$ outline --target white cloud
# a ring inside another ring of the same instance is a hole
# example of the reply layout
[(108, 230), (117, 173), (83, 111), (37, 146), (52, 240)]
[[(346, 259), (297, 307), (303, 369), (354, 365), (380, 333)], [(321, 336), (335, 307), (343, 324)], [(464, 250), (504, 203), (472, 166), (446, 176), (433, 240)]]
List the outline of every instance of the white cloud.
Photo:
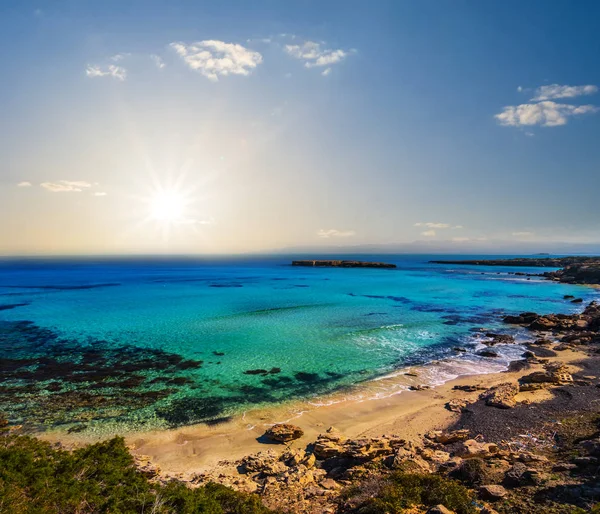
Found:
[(289, 72), (285, 74), (284, 77), (286, 78), (290, 78), (292, 77), (292, 73)]
[(105, 196), (108, 194), (105, 192), (95, 192), (94, 191), (93, 196), (100, 197)]
[(153, 61), (158, 69), (163, 69), (166, 65), (163, 59), (159, 56), (155, 54), (150, 55), (150, 57)]
[(435, 229), (441, 229), (450, 228), (451, 226), (450, 224), (444, 223), (421, 222), (420, 222), (414, 224), (415, 227), (425, 227)]
[(355, 50), (346, 51), (341, 49), (332, 50), (332, 49), (323, 48), (321, 43), (310, 41), (306, 41), (301, 45), (285, 45), (285, 51), (294, 58), (300, 59), (305, 61), (305, 67), (309, 68), (314, 67), (330, 66), (339, 62), (346, 58), (350, 54), (355, 53)]
[(533, 137), (536, 135), (533, 132), (527, 131), (526, 130), (525, 135), (529, 137)]
[(321, 75), (326, 76), (328, 76), (331, 72), (331, 68), (326, 68), (321, 74)]
[(422, 232), (421, 235), (428, 237), (432, 237), (436, 236), (436, 231), (434, 230), (429, 230)]
[(495, 115), (495, 117), (502, 126), (528, 126), (539, 125), (549, 127), (565, 125), (570, 117), (584, 114), (597, 112), (598, 108), (592, 105), (587, 105), (577, 106), (566, 104), (562, 104), (551, 101), (544, 101), (534, 104), (523, 104), (516, 106), (508, 106), (504, 107), (503, 112)]
[(170, 45), (191, 69), (197, 70), (212, 81), (218, 81), (219, 76), (225, 76), (233, 74), (246, 76), (262, 62), (262, 55), (255, 51), (250, 50), (240, 45), (216, 40), (206, 40), (189, 44), (175, 42)]
[(523, 91), (523, 87), (522, 86), (518, 86), (517, 89), (518, 92), (522, 92)]
[(322, 229), (317, 232), (318, 237), (324, 238), (339, 237), (351, 237), (356, 234), (354, 230), (345, 230), (347, 231), (332, 229), (324, 230), (326, 229)]
[(57, 182), (45, 182), (40, 184), (40, 186), (52, 192), (81, 192), (85, 189), (92, 187), (91, 183), (83, 181), (75, 181), (61, 180)]
[(534, 232), (526, 231), (518, 231), (512, 233), (512, 236), (519, 237), (530, 237), (534, 235)]
[(120, 66), (110, 64), (106, 67), (95, 66), (89, 65), (86, 70), (86, 75), (93, 78), (98, 77), (102, 77), (109, 76), (117, 79), (123, 81), (126, 79), (127, 71), (126, 69)]
[(131, 56), (131, 53), (119, 53), (110, 57), (110, 60), (117, 62), (122, 60), (127, 57)]
[(471, 240), (470, 238), (466, 237), (453, 237), (452, 240), (454, 242), (467, 242)]
[(31, 187), (32, 185), (32, 183), (28, 181), (22, 181), (17, 184), (17, 187)]
[(535, 95), (530, 101), (542, 101), (563, 98), (572, 98), (581, 96), (594, 94), (598, 92), (598, 87), (594, 85), (570, 86), (566, 85), (552, 84), (553, 85), (541, 86), (535, 90)]

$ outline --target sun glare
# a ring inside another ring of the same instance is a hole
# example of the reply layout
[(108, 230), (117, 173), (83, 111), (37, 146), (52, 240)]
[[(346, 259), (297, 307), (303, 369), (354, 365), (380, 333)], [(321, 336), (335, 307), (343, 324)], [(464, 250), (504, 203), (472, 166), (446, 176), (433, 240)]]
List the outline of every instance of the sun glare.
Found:
[(151, 218), (157, 221), (169, 223), (175, 222), (183, 219), (185, 207), (185, 199), (182, 195), (175, 192), (164, 191), (157, 194), (150, 200)]

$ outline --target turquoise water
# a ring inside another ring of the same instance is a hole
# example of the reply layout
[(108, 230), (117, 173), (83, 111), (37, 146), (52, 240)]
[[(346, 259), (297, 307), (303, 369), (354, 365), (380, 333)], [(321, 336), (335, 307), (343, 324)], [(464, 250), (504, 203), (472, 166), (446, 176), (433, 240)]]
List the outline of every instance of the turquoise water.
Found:
[(0, 408), (12, 421), (38, 428), (62, 426), (77, 430), (104, 423), (119, 422), (133, 428), (219, 422), (247, 408), (295, 399), (315, 398), (392, 372), (400, 367), (448, 357), (465, 358), (485, 370), (486, 360), (472, 355), (456, 356), (453, 346), (475, 348), (474, 331), (481, 327), (508, 330), (498, 322), (504, 314), (524, 311), (571, 312), (578, 308), (562, 298), (568, 293), (591, 301), (595, 293), (593, 289), (513, 276), (514, 271), (540, 273), (541, 269), (433, 265), (427, 261), (441, 256), (388, 256), (365, 257), (395, 263), (399, 269), (314, 269), (289, 266), (292, 257), (216, 260), (161, 260), (1, 261), (0, 266)]

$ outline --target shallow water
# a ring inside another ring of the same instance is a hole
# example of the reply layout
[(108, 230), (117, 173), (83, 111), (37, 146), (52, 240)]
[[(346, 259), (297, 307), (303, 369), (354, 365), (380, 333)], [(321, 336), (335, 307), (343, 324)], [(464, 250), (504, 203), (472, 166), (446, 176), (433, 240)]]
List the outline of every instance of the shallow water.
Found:
[[(514, 271), (540, 273), (542, 269), (434, 265), (427, 262), (441, 256), (363, 256), (364, 259), (394, 262), (399, 269), (314, 269), (289, 266), (292, 257), (215, 260), (158, 260), (0, 261), (0, 408), (12, 421), (38, 427), (64, 426), (74, 431), (114, 423), (136, 429), (220, 421), (247, 408), (296, 399), (310, 399), (317, 405), (325, 394), (393, 373), (401, 367), (442, 359), (443, 364), (432, 368), (431, 383), (464, 373), (496, 371), (514, 357), (515, 349), (507, 348), (499, 360), (481, 358), (470, 353), (457, 355), (451, 348), (464, 345), (476, 350), (475, 330), (482, 327), (507, 331), (499, 322), (503, 314), (528, 310), (542, 312), (572, 312), (580, 308), (562, 298), (568, 293), (591, 301), (595, 290), (512, 275)], [(384, 380), (370, 387), (385, 396)]]

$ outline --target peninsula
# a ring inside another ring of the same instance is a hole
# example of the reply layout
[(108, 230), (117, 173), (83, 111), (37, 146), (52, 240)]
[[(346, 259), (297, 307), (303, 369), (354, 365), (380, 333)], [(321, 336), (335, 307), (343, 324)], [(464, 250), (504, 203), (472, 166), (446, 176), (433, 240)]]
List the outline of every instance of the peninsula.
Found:
[(398, 267), (394, 264), (381, 262), (374, 262), (350, 260), (296, 260), (291, 262), (293, 266), (318, 267), (330, 267), (353, 268), (384, 268), (389, 269)]
[(522, 258), (479, 260), (434, 260), (429, 262), (437, 264), (466, 265), (503, 266), (526, 267), (539, 267), (562, 268), (556, 271), (545, 272), (540, 275), (548, 279), (564, 283), (585, 284), (600, 284), (600, 257), (580, 256), (569, 256), (571, 257), (549, 258)]

